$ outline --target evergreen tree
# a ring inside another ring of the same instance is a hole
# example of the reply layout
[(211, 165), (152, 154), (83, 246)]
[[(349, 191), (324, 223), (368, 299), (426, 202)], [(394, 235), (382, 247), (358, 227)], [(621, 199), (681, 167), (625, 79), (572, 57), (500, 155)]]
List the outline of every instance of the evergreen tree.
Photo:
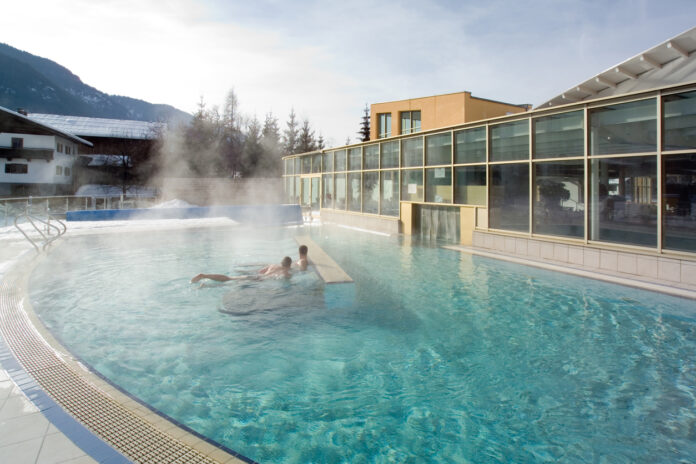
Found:
[(244, 175), (242, 174), (249, 169), (243, 163), (244, 135), (242, 131), (243, 119), (238, 107), (239, 106), (237, 97), (233, 89), (230, 89), (226, 98), (221, 123), (221, 137), (220, 144), (221, 156), (225, 165), (225, 174), (233, 176)]
[(259, 166), (263, 161), (264, 156), (266, 155), (262, 142), (262, 128), (258, 119), (255, 117), (247, 124), (246, 136), (244, 141), (241, 159), (241, 175), (244, 177), (251, 177), (256, 174)]
[(349, 135), (346, 139), (345, 144), (346, 146), (351, 144), (351, 140)]
[(308, 119), (304, 119), (303, 124), (299, 132), (297, 153), (304, 153), (316, 150), (316, 142), (314, 138), (314, 132), (310, 127)]
[(296, 115), (292, 107), (289, 116), (289, 118), (286, 124), (286, 128), (283, 134), (283, 150), (284, 156), (290, 155), (298, 153), (297, 149), (298, 147), (298, 138), (299, 134), (298, 130), (297, 125)]
[(370, 113), (368, 105), (366, 103), (364, 110), (364, 115), (363, 113), (360, 129), (358, 133), (362, 142), (366, 142), (370, 140)]
[(323, 150), (325, 147), (325, 141), (321, 133), (317, 139), (317, 143), (316, 143), (318, 151), (319, 150)]
[(264, 176), (274, 177), (280, 175), (282, 162), (281, 157), (282, 150), (281, 143), (281, 137), (277, 119), (270, 112), (266, 115), (262, 131), (261, 142), (263, 149), (263, 156), (258, 165), (257, 170), (264, 173)]
[(185, 148), (188, 153), (193, 154), (188, 157), (187, 162), (188, 167), (191, 173), (200, 176), (218, 175), (219, 172), (224, 169), (219, 149), (219, 133), (220, 125), (219, 114), (216, 108), (208, 110), (202, 97), (196, 112), (190, 123), (185, 129)]

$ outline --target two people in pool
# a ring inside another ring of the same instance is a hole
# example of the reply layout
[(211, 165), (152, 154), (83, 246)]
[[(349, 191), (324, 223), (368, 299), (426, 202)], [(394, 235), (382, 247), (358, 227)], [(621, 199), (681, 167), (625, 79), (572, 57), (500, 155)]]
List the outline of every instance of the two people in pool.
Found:
[[(229, 276), (221, 274), (198, 274), (191, 279), (191, 283), (196, 283), (203, 279), (207, 279), (219, 282), (224, 282), (236, 280), (260, 280), (270, 278), (290, 278), (292, 275), (290, 271), (292, 266), (292, 259), (287, 256), (282, 259), (281, 264), (270, 264), (261, 268), (254, 274), (249, 275)], [(299, 258), (295, 266), (302, 271), (306, 270), (308, 265), (308, 249), (306, 245), (299, 246)]]

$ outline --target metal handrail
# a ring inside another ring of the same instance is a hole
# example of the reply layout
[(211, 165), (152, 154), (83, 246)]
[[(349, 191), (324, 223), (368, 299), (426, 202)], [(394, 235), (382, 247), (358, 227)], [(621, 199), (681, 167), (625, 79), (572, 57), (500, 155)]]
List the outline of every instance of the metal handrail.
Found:
[[(30, 242), (37, 252), (45, 251), (46, 248), (52, 243), (66, 233), (68, 227), (60, 219), (51, 214), (47, 214), (47, 220), (43, 219), (28, 213), (24, 213), (15, 217), (14, 224), (16, 229)], [(18, 221), (23, 218), (29, 222), (34, 229), (42, 238), (41, 248), (37, 245), (35, 240), (30, 237), (20, 226)], [(35, 223), (37, 222), (45, 225), (46, 234), (44, 234), (39, 226)], [(57, 235), (51, 236), (50, 230), (55, 229)], [(60, 224), (60, 227), (51, 223), (51, 220)]]

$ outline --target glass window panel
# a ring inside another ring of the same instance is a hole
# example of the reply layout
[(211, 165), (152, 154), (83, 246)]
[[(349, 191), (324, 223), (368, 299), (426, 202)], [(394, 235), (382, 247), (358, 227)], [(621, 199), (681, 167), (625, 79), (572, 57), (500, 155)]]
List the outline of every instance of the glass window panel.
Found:
[(284, 165), (285, 163), (285, 174), (288, 175), (293, 175), (294, 173), (294, 164), (292, 159), (286, 159)]
[(655, 99), (646, 100), (607, 106), (590, 110), (589, 118), (590, 128), (590, 155), (616, 154), (645, 152), (651, 152), (656, 151), (657, 130), (656, 117), (657, 108)]
[(334, 205), (335, 209), (346, 210), (346, 174), (335, 174), (335, 201)]
[(335, 171), (345, 171), (346, 169), (346, 152), (345, 150), (335, 151), (335, 159), (334, 163)]
[(455, 197), (454, 202), (458, 204), (486, 205), (486, 166), (465, 166), (465, 167), (455, 167)]
[(294, 177), (286, 177), (285, 180), (285, 186), (286, 200), (289, 204), (293, 204), (295, 199), (294, 196)]
[(333, 175), (329, 174), (327, 175), (323, 175), (323, 189), (322, 208), (334, 208), (334, 190)]
[(379, 169), (379, 145), (373, 144), (374, 145), (364, 146), (364, 169)]
[(381, 156), (381, 168), (395, 168), (399, 167), (399, 141), (394, 141), (392, 142), (385, 142), (380, 144)]
[(300, 204), (301, 181), (301, 179), (299, 176), (296, 176), (295, 178), (294, 176), (295, 182), (294, 195), (294, 199), (293, 203), (298, 204)]
[(507, 161), (529, 159), (529, 123), (527, 119), (498, 125), (490, 127), (491, 135), (491, 161)]
[(294, 158), (294, 174), (301, 174), (301, 160), (299, 157), (295, 157), (297, 158)]
[(452, 203), (452, 174), (450, 166), (438, 168), (426, 169), (426, 182), (425, 201), (435, 203)]
[(379, 173), (375, 171), (363, 173), (363, 193), (364, 197), (363, 202), (363, 212), (368, 213), (377, 214), (379, 211), (379, 199), (380, 195), (379, 188)]
[(416, 138), (403, 139), (401, 143), (402, 145), (402, 166), (405, 167), (423, 166), (423, 137), (414, 137)]
[(321, 154), (317, 154), (312, 156), (312, 173), (320, 173), (321, 171), (321, 166), (322, 156)]
[(331, 172), (333, 171), (333, 167), (334, 153), (332, 152), (328, 152), (323, 155), (323, 171), (326, 172)]
[(320, 177), (311, 177), (311, 209), (314, 211), (318, 211), (320, 207)]
[(665, 184), (663, 201), (665, 206), (663, 217), (664, 226), (663, 233), (664, 247), (669, 249), (696, 252), (696, 154), (688, 154), (667, 156), (663, 157)]
[(348, 210), (360, 212), (361, 210), (361, 173), (349, 173), (348, 176)]
[(534, 197), (533, 232), (541, 234), (583, 238), (584, 234), (584, 161), (578, 160), (576, 161), (567, 161), (540, 163), (534, 164)]
[(362, 148), (352, 148), (348, 150), (348, 170), (354, 171), (362, 169)]
[(421, 112), (419, 111), (413, 111), (411, 115), (412, 125), (412, 132), (420, 132), (421, 128)]
[(525, 232), (529, 232), (529, 164), (524, 163), (518, 164), (490, 165), (490, 183), (489, 224), (490, 228)]
[(674, 95), (668, 95), (663, 98), (663, 111), (664, 115), (663, 134), (663, 150), (675, 150), (696, 148), (696, 91)]
[(439, 134), (426, 137), (426, 165), (436, 165), (451, 164), (451, 160), (452, 156), (451, 151), (451, 133), (446, 133), (444, 134)]
[(302, 174), (306, 174), (311, 173), (311, 156), (303, 156), (302, 158), (301, 156), (302, 164)]
[(594, 240), (655, 247), (657, 243), (657, 197), (656, 156), (644, 156), (642, 157), (633, 157), (598, 159), (592, 160), (590, 190), (591, 199), (590, 220), (590, 238)]
[(391, 113), (383, 113), (378, 115), (378, 138), (384, 138), (391, 137)]
[(455, 132), (455, 145), (454, 150), (455, 164), (486, 162), (486, 127), (479, 127)]
[(391, 216), (399, 216), (399, 171), (395, 170), (390, 171), (384, 171), (380, 172), (381, 186), (381, 192), (382, 196), (381, 201), (381, 207), (380, 214)]
[(310, 181), (311, 179), (308, 177), (304, 177), (306, 178), (302, 178), (302, 201), (301, 205), (304, 206), (310, 206), (310, 192), (311, 194)]
[(403, 170), (401, 175), (402, 179), (401, 192), (401, 200), (406, 201), (423, 202), (423, 173), (422, 169), (416, 169), (414, 170)]
[(534, 127), (534, 157), (538, 159), (580, 156), (584, 156), (584, 134), (583, 111), (575, 111), (573, 112), (554, 115), (538, 118), (533, 121)]

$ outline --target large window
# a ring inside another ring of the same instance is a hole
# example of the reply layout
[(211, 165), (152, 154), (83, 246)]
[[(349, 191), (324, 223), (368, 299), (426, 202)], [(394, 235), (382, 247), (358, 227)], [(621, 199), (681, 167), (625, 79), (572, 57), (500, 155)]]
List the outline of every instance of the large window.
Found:
[(435, 203), (452, 203), (452, 172), (450, 167), (440, 167), (438, 168), (434, 168), (426, 169), (426, 182), (425, 201)]
[(391, 130), (392, 124), (391, 117), (391, 113), (382, 113), (377, 115), (378, 127), (378, 138), (384, 138), (391, 137)]
[(311, 169), (311, 165), (312, 157), (310, 156), (303, 156), (302, 158), (301, 156), (302, 164), (302, 174), (307, 174), (312, 172)]
[(312, 173), (320, 173), (321, 171), (322, 154), (317, 154), (312, 156)]
[(455, 164), (486, 162), (486, 127), (480, 127), (456, 132), (454, 133), (455, 141), (454, 154)]
[(382, 198), (380, 214), (391, 216), (399, 216), (399, 171), (395, 170), (390, 171), (380, 171), (381, 191)]
[(583, 156), (584, 152), (584, 118), (583, 111), (576, 111), (572, 112), (554, 115), (538, 118), (534, 120), (534, 159)]
[(656, 151), (657, 145), (657, 126), (656, 121), (657, 107), (655, 98), (641, 101), (611, 105), (590, 110), (590, 154), (595, 155), (652, 152)]
[(295, 159), (294, 157), (294, 174), (299, 175), (297, 174), (301, 174), (301, 161), (300, 157), (296, 157)]
[(534, 164), (534, 178), (533, 233), (573, 237), (584, 238), (584, 160), (536, 163)]
[(346, 174), (342, 173), (343, 174), (335, 174), (335, 198), (334, 207), (335, 209), (344, 210), (346, 209)]
[(490, 128), (491, 140), (491, 161), (508, 161), (529, 159), (529, 121), (525, 119), (523, 120), (497, 125)]
[(426, 165), (432, 166), (437, 165), (451, 164), (452, 160), (452, 152), (451, 133), (446, 133), (444, 134), (440, 134), (428, 136), (426, 138)]
[(334, 153), (332, 152), (328, 152), (323, 155), (323, 171), (326, 172), (332, 172), (334, 169)]
[(359, 148), (352, 148), (348, 150), (348, 170), (353, 171), (360, 170), (362, 167), (362, 148), (358, 147)]
[(399, 167), (399, 141), (393, 141), (391, 142), (384, 142), (380, 144), (381, 156), (381, 168), (395, 168)]
[(341, 151), (336, 151), (334, 154), (335, 159), (334, 162), (335, 171), (345, 171), (346, 169), (346, 150), (339, 150)]
[(664, 115), (663, 134), (663, 150), (673, 150), (692, 149), (696, 148), (696, 92), (691, 92), (665, 96), (663, 99), (663, 111)]
[(288, 175), (293, 175), (294, 173), (294, 164), (292, 159), (286, 159), (284, 163), (285, 169), (285, 174)]
[(529, 228), (529, 166), (526, 162), (521, 164), (506, 164), (490, 166), (490, 192), (489, 215), (489, 228), (527, 232)]
[(348, 210), (352, 211), (361, 212), (361, 173), (348, 173)]
[(480, 166), (464, 166), (455, 168), (455, 196), (454, 203), (459, 204), (482, 205), (486, 205), (486, 168), (484, 164)]
[(294, 203), (294, 177), (285, 177), (285, 192), (286, 196), (285, 197), (287, 202), (290, 204)]
[(665, 185), (663, 197), (664, 205), (663, 221), (664, 225), (663, 234), (663, 246), (669, 249), (696, 252), (696, 154), (689, 154), (663, 156)]
[(15, 149), (23, 149), (23, 143), (24, 139), (20, 137), (12, 137), (11, 140), (12, 148)]
[(594, 159), (591, 163), (591, 175), (590, 192), (591, 196), (590, 223), (591, 230), (590, 238), (594, 240), (655, 247), (657, 243), (657, 191), (656, 156), (643, 156), (641, 157), (629, 157)]
[(402, 150), (402, 166), (405, 167), (423, 166), (423, 137), (414, 137), (416, 138), (403, 139), (401, 148)]
[(401, 134), (408, 134), (420, 132), (421, 128), (421, 111), (406, 111), (401, 113)]
[(323, 185), (322, 204), (323, 208), (334, 208), (334, 189), (333, 174), (326, 174), (321, 177), (323, 177)]
[(402, 178), (401, 193), (401, 201), (423, 202), (423, 173), (422, 169), (416, 169), (414, 170), (403, 170), (401, 173)]
[(294, 178), (295, 180), (294, 185), (295, 183), (294, 192), (294, 199), (293, 203), (298, 204), (300, 204), (301, 183), (301, 179), (299, 176), (295, 176)]
[(27, 174), (28, 172), (28, 165), (26, 164), (14, 163), (8, 163), (6, 164), (5, 165), (5, 173), (18, 174)]
[(379, 198), (380, 194), (379, 189), (379, 173), (376, 171), (372, 171), (363, 173), (363, 193), (364, 197), (363, 202), (363, 212), (366, 213), (377, 214), (379, 211)]
[(374, 145), (364, 146), (364, 169), (379, 169), (379, 144), (372, 144)]

